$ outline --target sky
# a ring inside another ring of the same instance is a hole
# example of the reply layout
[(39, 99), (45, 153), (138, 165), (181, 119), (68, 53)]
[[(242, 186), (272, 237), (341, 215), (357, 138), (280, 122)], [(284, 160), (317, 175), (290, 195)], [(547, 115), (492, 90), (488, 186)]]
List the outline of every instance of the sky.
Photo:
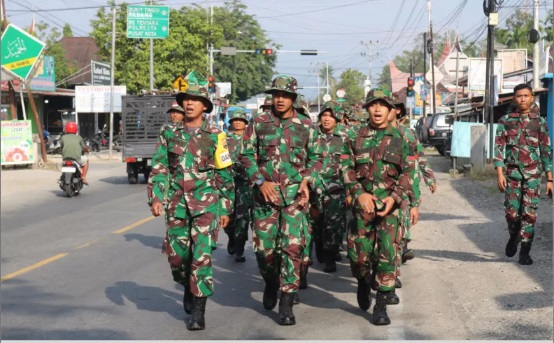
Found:
[[(248, 7), (247, 12), (255, 16), (272, 41), (281, 45), (281, 49), (290, 51), (314, 49), (322, 52), (315, 56), (302, 56), (298, 53), (279, 53), (275, 72), (289, 74), (297, 78), (300, 87), (317, 87), (316, 70), (328, 64), (333, 67), (337, 78), (346, 69), (350, 68), (359, 70), (369, 77), (370, 67), (368, 46), (371, 46), (371, 75), (374, 86), (384, 65), (404, 50), (413, 48), (416, 35), (427, 30), (429, 22), (426, 0), (241, 0)], [(32, 19), (32, 10), (36, 11), (36, 21), (45, 21), (62, 28), (66, 22), (70, 24), (75, 36), (87, 36), (91, 30), (90, 22), (99, 8), (89, 8), (107, 5), (107, 0), (5, 0), (8, 19), (17, 26), (28, 27)], [(483, 12), (482, 0), (431, 0), (431, 18), (435, 34), (441, 34), (450, 30), (459, 31), (459, 36), (470, 40), (486, 38), (485, 26), (487, 18)], [(501, 26), (517, 7), (532, 10), (533, 0), (504, 0), (499, 12)], [(158, 0), (158, 4), (178, 8), (195, 3), (204, 6), (221, 6), (226, 1), (212, 0), (189, 1), (185, 0)], [(540, 17), (544, 18), (548, 9), (552, 9), (552, 0), (540, 0)], [(307, 88), (301, 92), (311, 99), (318, 91), (313, 88)], [(139, 4), (141, 0), (127, 0), (128, 3)], [(40, 10), (57, 9), (49, 13)]]

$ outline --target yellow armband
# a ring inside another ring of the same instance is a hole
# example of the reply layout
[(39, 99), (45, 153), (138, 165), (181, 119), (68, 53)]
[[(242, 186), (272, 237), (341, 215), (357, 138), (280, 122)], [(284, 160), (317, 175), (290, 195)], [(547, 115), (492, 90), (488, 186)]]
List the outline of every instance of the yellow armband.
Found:
[(223, 169), (228, 167), (232, 165), (232, 160), (229, 151), (228, 151), (226, 135), (225, 133), (218, 134), (218, 139), (217, 146), (215, 152), (215, 169)]

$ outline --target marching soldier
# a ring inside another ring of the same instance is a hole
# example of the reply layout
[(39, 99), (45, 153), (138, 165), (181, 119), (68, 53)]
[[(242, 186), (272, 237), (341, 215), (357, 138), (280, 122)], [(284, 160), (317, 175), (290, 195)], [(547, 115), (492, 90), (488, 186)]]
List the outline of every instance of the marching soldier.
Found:
[(153, 216), (159, 216), (162, 212), (164, 197), (167, 191), (166, 218), (168, 226), (163, 244), (172, 272), (174, 280), (185, 287), (183, 303), (185, 312), (192, 315), (186, 327), (190, 330), (202, 330), (206, 327), (204, 315), (207, 297), (212, 296), (214, 289), (211, 261), (212, 243), (216, 239), (218, 226), (227, 227), (234, 200), (234, 187), (230, 167), (232, 163), (227, 147), (225, 133), (209, 125), (203, 118), (203, 113), (210, 113), (213, 109), (213, 103), (209, 100), (207, 90), (201, 86), (191, 85), (186, 92), (177, 94), (176, 99), (185, 111), (185, 119), (173, 128), (166, 126), (162, 127), (156, 152), (153, 158), (153, 165), (147, 188), (149, 202)]
[(398, 210), (404, 198), (412, 191), (411, 181), (413, 173), (408, 162), (409, 148), (398, 130), (389, 125), (388, 118), (389, 112), (394, 109), (390, 93), (380, 90), (370, 90), (363, 108), (368, 110), (370, 119), (348, 142), (350, 158), (343, 160), (345, 186), (352, 197), (352, 202), (356, 215), (355, 227), (349, 228), (348, 239), (348, 252), (353, 276), (358, 280), (357, 301), (361, 310), (368, 310), (370, 306), (370, 282), (371, 264), (374, 253), (378, 258), (376, 269), (376, 281), (378, 288), (373, 314), (373, 324), (378, 325), (389, 325), (390, 321), (386, 309), (389, 293), (395, 289), (397, 247), (400, 242)]
[(505, 249), (505, 253), (509, 258), (516, 254), (519, 241), (521, 241), (521, 248), (518, 262), (522, 265), (531, 265), (533, 261), (529, 254), (534, 236), (534, 228), (537, 216), (536, 211), (540, 201), (540, 192), (541, 176), (544, 171), (547, 177), (546, 192), (551, 198), (553, 189), (551, 149), (547, 123), (537, 112), (532, 110), (534, 99), (532, 88), (526, 84), (520, 84), (514, 88), (514, 101), (517, 107), (515, 112), (506, 115), (499, 120), (495, 141), (495, 154), (494, 163), (497, 171), (498, 185), (499, 189), (505, 193), (505, 201), (504, 205), (510, 237)]
[(271, 88), (265, 92), (273, 95), (273, 105), (271, 109), (254, 118), (246, 130), (240, 162), (244, 165), (248, 177), (255, 185), (253, 191), (254, 204), (253, 225), (253, 244), (259, 268), (265, 282), (263, 304), (266, 309), (271, 310), (277, 305), (277, 291), (281, 291), (279, 310), (280, 325), (295, 325), (295, 319), (292, 309), (294, 294), (298, 292), (300, 268), (303, 250), (306, 244), (307, 206), (309, 199), (309, 185), (312, 189), (322, 167), (323, 154), (317, 144), (317, 132), (308, 118), (300, 114), (294, 109), (293, 104), (298, 95), (296, 79), (285, 75), (279, 75), (273, 80)]
[(236, 109), (230, 117), (229, 121), (232, 130), (227, 137), (228, 148), (234, 163), (232, 168), (235, 186), (235, 205), (233, 214), (230, 218), (230, 223), (225, 230), (229, 237), (228, 252), (231, 255), (235, 255), (235, 262), (245, 262), (244, 250), (245, 244), (248, 239), (248, 230), (250, 226), (252, 207), (252, 190), (245, 173), (244, 168), (238, 160), (242, 147), (243, 138), (248, 119), (245, 111), (241, 109)]

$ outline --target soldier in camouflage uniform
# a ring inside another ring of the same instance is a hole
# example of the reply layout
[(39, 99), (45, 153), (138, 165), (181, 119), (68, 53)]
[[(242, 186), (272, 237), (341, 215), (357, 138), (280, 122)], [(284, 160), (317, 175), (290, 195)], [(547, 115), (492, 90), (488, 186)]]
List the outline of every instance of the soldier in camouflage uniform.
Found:
[(203, 118), (203, 112), (209, 113), (214, 109), (206, 89), (196, 85), (191, 85), (186, 92), (177, 94), (176, 99), (185, 110), (185, 119), (174, 127), (166, 126), (162, 127), (156, 152), (153, 158), (152, 169), (148, 182), (147, 193), (153, 216), (159, 216), (162, 212), (164, 196), (168, 199), (165, 209), (168, 227), (163, 244), (175, 281), (184, 286), (184, 308), (187, 313), (192, 314), (187, 325), (188, 330), (203, 330), (205, 326), (204, 315), (207, 297), (212, 295), (214, 290), (211, 261), (212, 243), (216, 239), (218, 227), (227, 227), (234, 200), (234, 186), (230, 167), (232, 163), (227, 147), (225, 133), (209, 125)]
[(339, 124), (342, 118), (343, 112), (342, 106), (338, 102), (330, 101), (325, 103), (323, 110), (319, 113), (319, 144), (322, 148), (326, 157), (326, 163), (315, 190), (311, 195), (313, 220), (313, 236), (319, 260), (323, 260), (326, 264), (323, 272), (330, 273), (336, 271), (336, 261), (343, 235), (346, 225), (346, 194), (343, 182), (341, 163), (342, 159), (349, 158), (347, 145), (348, 133), (347, 128)]
[(273, 80), (271, 88), (265, 92), (273, 95), (273, 106), (270, 110), (254, 118), (248, 126), (245, 134), (242, 153), (239, 158), (251, 182), (255, 183), (253, 191), (254, 204), (253, 225), (253, 245), (260, 271), (266, 283), (263, 299), (264, 308), (271, 310), (277, 305), (277, 292), (281, 290), (279, 310), (281, 325), (295, 325), (295, 319), (292, 309), (294, 293), (298, 292), (300, 268), (303, 250), (306, 244), (307, 211), (309, 198), (309, 185), (312, 189), (322, 167), (323, 155), (317, 143), (317, 132), (308, 118), (300, 114), (294, 109), (293, 104), (297, 96), (297, 80), (282, 74)]
[(534, 235), (534, 228), (537, 216), (536, 212), (540, 199), (541, 174), (545, 171), (547, 178), (546, 192), (551, 198), (553, 187), (551, 149), (547, 123), (540, 115), (531, 110), (534, 99), (532, 88), (524, 83), (514, 87), (514, 101), (517, 106), (516, 111), (504, 116), (499, 120), (495, 140), (495, 154), (494, 163), (497, 170), (498, 186), (501, 191), (505, 192), (505, 201), (504, 205), (510, 237), (505, 249), (507, 257), (513, 257), (517, 251), (518, 242), (521, 241), (521, 248), (518, 262), (522, 265), (530, 265), (534, 262), (529, 255)]
[(359, 307), (364, 310), (368, 310), (370, 306), (370, 279), (372, 258), (375, 253), (378, 257), (376, 280), (378, 288), (373, 314), (373, 324), (378, 325), (389, 325), (390, 321), (386, 309), (389, 293), (395, 289), (397, 247), (400, 241), (398, 210), (403, 200), (413, 192), (411, 182), (413, 171), (408, 162), (409, 147), (399, 131), (388, 123), (388, 114), (394, 108), (389, 93), (381, 90), (370, 90), (363, 108), (368, 110), (371, 120), (348, 140), (348, 145), (350, 158), (343, 160), (343, 172), (346, 189), (351, 196), (356, 218), (355, 227), (349, 228), (348, 239), (348, 254), (351, 264), (352, 274), (358, 281), (357, 299)]
[(270, 94), (266, 96), (266, 97), (263, 104), (260, 107), (261, 113), (268, 111), (271, 109), (273, 103), (272, 96), (271, 94)]
[(244, 250), (245, 244), (248, 239), (248, 231), (251, 221), (253, 204), (252, 197), (252, 186), (248, 181), (243, 167), (238, 160), (242, 147), (243, 138), (246, 126), (248, 122), (246, 111), (242, 109), (236, 109), (228, 120), (232, 130), (227, 137), (228, 148), (234, 163), (232, 168), (235, 186), (235, 205), (233, 214), (230, 218), (230, 223), (225, 230), (229, 238), (228, 249), (228, 253), (235, 256), (235, 262), (245, 262)]
[(182, 122), (185, 116), (185, 110), (176, 102), (172, 103), (172, 107), (167, 110), (167, 114), (169, 112), (171, 124), (174, 128), (180, 122)]

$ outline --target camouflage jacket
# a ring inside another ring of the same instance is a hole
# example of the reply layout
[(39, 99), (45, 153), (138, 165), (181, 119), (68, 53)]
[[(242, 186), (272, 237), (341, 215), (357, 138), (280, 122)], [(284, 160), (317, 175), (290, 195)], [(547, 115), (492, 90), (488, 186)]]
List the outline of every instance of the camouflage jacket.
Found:
[(230, 132), (227, 136), (227, 140), (229, 152), (233, 161), (232, 172), (236, 187), (245, 186), (249, 184), (246, 174), (244, 166), (239, 162), (239, 156), (242, 150), (243, 140), (244, 135), (240, 135), (233, 132)]
[(512, 168), (519, 168), (524, 176), (539, 175), (544, 171), (548, 172), (552, 170), (551, 148), (546, 120), (535, 113), (531, 113), (525, 115), (515, 112), (504, 116), (499, 120), (495, 140), (495, 152), (494, 163), (495, 167)]
[(409, 128), (405, 127), (399, 123), (398, 125), (398, 129), (404, 141), (408, 144), (409, 152), (409, 156), (407, 161), (411, 169), (411, 173), (412, 177), (410, 181), (411, 181), (412, 189), (414, 191), (406, 193), (410, 207), (419, 207), (421, 201), (420, 194), (420, 182), (418, 154), (418, 147), (419, 143), (414, 132)]
[(349, 158), (348, 152), (347, 142), (349, 134), (348, 129), (340, 124), (339, 123), (331, 134), (322, 133), (320, 128), (318, 128), (318, 143), (323, 151), (325, 158), (324, 167), (320, 175), (321, 181), (315, 188), (325, 187), (317, 193), (323, 193), (325, 192), (332, 193), (336, 191), (344, 190), (344, 185), (342, 171), (342, 159)]
[(174, 127), (166, 126), (161, 128), (159, 139), (155, 154), (152, 160), (152, 170), (148, 181), (147, 192), (150, 204), (155, 201), (163, 202), (166, 192), (166, 187), (182, 192), (183, 196), (179, 204), (171, 204), (176, 207), (175, 214), (177, 218), (184, 218), (188, 210), (193, 217), (205, 212), (208, 207), (219, 204), (219, 215), (228, 215), (233, 212), (234, 192), (234, 185), (230, 167), (232, 162), (227, 149), (226, 134), (204, 121), (201, 127), (192, 134), (188, 134), (183, 122)]
[(353, 199), (353, 203), (357, 204), (357, 198), (365, 192), (372, 194), (380, 200), (391, 196), (399, 206), (404, 199), (413, 197), (412, 181), (415, 172), (408, 162), (410, 155), (409, 146), (403, 138), (399, 130), (389, 125), (386, 129), (374, 129), (368, 124), (361, 128), (359, 132), (348, 140), (348, 145), (350, 158), (343, 160), (343, 171), (345, 187)]
[(312, 190), (319, 177), (318, 175), (323, 166), (323, 154), (321, 148), (317, 143), (317, 132), (309, 117), (298, 114), (295, 109), (292, 117), (284, 120), (280, 119), (271, 109), (252, 119), (247, 128), (244, 136), (243, 149), (239, 159), (241, 163), (245, 168), (247, 177), (253, 183), (262, 178), (267, 181), (279, 183), (282, 198), (287, 206), (293, 203), (297, 195), (299, 185), (305, 178), (308, 182)]

